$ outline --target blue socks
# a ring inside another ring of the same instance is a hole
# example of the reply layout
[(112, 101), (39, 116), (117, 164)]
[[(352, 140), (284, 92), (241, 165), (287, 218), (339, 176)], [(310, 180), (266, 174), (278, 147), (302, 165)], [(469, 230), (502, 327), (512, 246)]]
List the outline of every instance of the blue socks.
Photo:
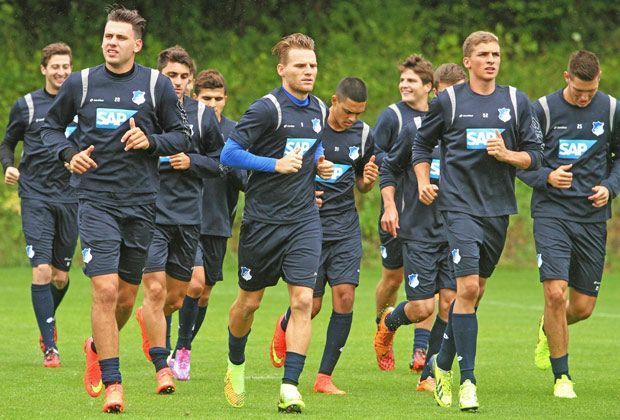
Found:
[(555, 380), (559, 379), (563, 375), (567, 375), (570, 380), (571, 378), (569, 374), (568, 363), (568, 354), (566, 354), (558, 358), (551, 358), (550, 356), (551, 365)]
[(461, 384), (468, 379), (475, 384), (476, 380), (474, 375), (474, 371), (476, 350), (478, 329), (478, 325), (476, 313), (470, 314), (452, 314), (452, 325), (456, 350), (459, 357), (459, 363), (461, 375)]
[(437, 354), (437, 365), (440, 369), (448, 371), (452, 369), (452, 365), (456, 354), (456, 350), (453, 331), (452, 325), (454, 302), (450, 306), (448, 321), (443, 335), (443, 339), (441, 343), (439, 352)]
[(192, 298), (188, 296), (185, 296), (182, 307), (179, 312), (178, 338), (177, 340), (176, 349), (186, 348), (187, 350), (191, 350), (192, 332), (198, 311), (198, 298)]
[(385, 317), (385, 324), (387, 328), (391, 331), (395, 331), (402, 325), (409, 325), (413, 322), (409, 320), (405, 313), (405, 307), (408, 302), (406, 301), (400, 303), (390, 314)]
[(102, 376), (102, 382), (106, 387), (113, 384), (118, 383), (122, 383), (122, 378), (120, 373), (119, 364), (119, 360), (118, 356), (113, 358), (99, 360), (100, 367)]
[(414, 336), (413, 351), (415, 352), (416, 349), (421, 349), (426, 351), (429, 345), (429, 341), (431, 333), (431, 331), (427, 329), (415, 327)]
[(229, 336), (229, 359), (232, 363), (236, 365), (240, 365), (244, 363), (245, 359), (245, 349), (250, 331), (245, 336), (241, 337), (234, 337), (228, 328)]
[(170, 338), (171, 334), (171, 329), (172, 315), (167, 315), (166, 317), (165, 315), (166, 325), (166, 347), (169, 351), (171, 348)]
[(44, 344), (46, 350), (49, 348), (56, 348), (56, 344), (53, 337), (55, 320), (54, 319), (54, 307), (50, 284), (41, 285), (37, 284), (31, 284), (31, 295), (33, 307), (38, 325)]
[(50, 287), (53, 301), (54, 313), (54, 315), (56, 311), (63, 299), (68, 289), (70, 283), (68, 278), (67, 281), (66, 285), (62, 289), (56, 288), (56, 287), (52, 282)]
[(286, 357), (284, 367), (284, 374), (282, 379), (282, 383), (291, 384), (297, 386), (299, 381), (299, 378), (304, 367), (306, 357), (307, 356), (292, 352), (286, 352)]
[(167, 367), (167, 358), (170, 353), (169, 349), (161, 347), (151, 347), (149, 350), (149, 355), (151, 356), (152, 362), (155, 367), (155, 371), (157, 372)]
[(430, 332), (430, 336), (427, 353), (426, 363), (421, 375), (422, 381), (431, 375), (429, 362), (431, 357), (439, 352), (442, 343), (443, 335), (447, 325), (447, 322), (444, 321), (437, 315), (436, 319)]
[(280, 325), (283, 330), (286, 331), (291, 314), (291, 310), (289, 306), (286, 311)]
[(326, 336), (326, 341), (322, 358), (319, 370), (319, 373), (331, 375), (339, 359), (341, 352), (345, 345), (351, 328), (353, 313), (348, 313), (344, 314), (342, 313), (332, 312)]
[(192, 337), (191, 340), (193, 341), (201, 327), (205, 318), (208, 306), (208, 302), (204, 307), (200, 307), (199, 305), (198, 309), (197, 314), (192, 333)]

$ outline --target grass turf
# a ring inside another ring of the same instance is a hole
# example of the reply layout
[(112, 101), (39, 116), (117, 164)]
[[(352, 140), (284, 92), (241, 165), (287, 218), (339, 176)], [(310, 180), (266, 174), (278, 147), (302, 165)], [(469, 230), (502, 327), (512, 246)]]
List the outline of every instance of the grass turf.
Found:
[[(597, 307), (591, 319), (571, 327), (570, 364), (578, 399), (559, 400), (552, 397), (552, 373), (538, 371), (533, 364), (533, 350), (542, 303), (542, 293), (535, 270), (515, 270), (499, 269), (489, 283), (479, 313), (479, 335), (476, 371), (481, 408), (478, 416), (498, 418), (603, 418), (620, 417), (618, 394), (620, 387), (619, 320), (620, 274), (606, 273)], [(237, 293), (234, 262), (228, 258), (225, 271), (226, 280), (214, 289), (205, 322), (192, 350), (192, 380), (177, 384), (177, 393), (171, 396), (154, 395), (154, 368), (142, 355), (138, 325), (132, 318), (121, 334), (121, 367), (125, 391), (126, 413), (137, 418), (168, 417), (228, 418), (239, 417), (270, 417), (278, 415), (276, 407), (281, 371), (272, 367), (267, 356), (275, 319), (287, 306), (286, 288), (282, 283), (266, 292), (261, 309), (257, 313), (246, 351), (246, 405), (239, 410), (227, 406), (222, 390), (227, 357), (227, 324), (228, 310)], [(90, 284), (78, 268), (72, 269), (70, 289), (58, 312), (58, 335), (62, 366), (58, 369), (44, 369), (38, 343), (38, 332), (30, 301), (30, 270), (26, 268), (1, 268), (4, 303), (0, 308), (3, 338), (0, 342), (0, 379), (4, 385), (0, 405), (0, 417), (23, 418), (61, 418), (90, 417), (101, 414), (102, 400), (89, 398), (82, 387), (83, 358), (82, 345), (90, 330)], [(313, 338), (300, 386), (307, 408), (303, 414), (313, 417), (362, 418), (424, 418), (459, 415), (457, 396), (451, 409), (438, 408), (430, 395), (414, 391), (418, 376), (408, 371), (413, 328), (401, 327), (395, 339), (396, 369), (391, 372), (378, 371), (372, 345), (374, 330), (374, 290), (380, 269), (364, 268), (358, 292), (350, 338), (334, 373), (334, 382), (349, 393), (343, 397), (312, 394), (312, 385), (320, 362), (330, 310), (328, 292), (322, 311), (313, 323)]]

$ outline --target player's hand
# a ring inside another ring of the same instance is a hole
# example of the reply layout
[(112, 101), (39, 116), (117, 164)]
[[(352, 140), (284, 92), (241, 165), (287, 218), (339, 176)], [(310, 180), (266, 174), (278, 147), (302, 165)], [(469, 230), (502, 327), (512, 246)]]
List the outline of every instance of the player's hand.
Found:
[(488, 155), (493, 157), (497, 160), (502, 162), (506, 161), (510, 152), (506, 147), (503, 139), (500, 132), (496, 129), (496, 138), (494, 138), (487, 140), (487, 147), (486, 147)]
[(317, 190), (314, 192), (315, 198), (315, 202), (318, 208), (321, 208), (323, 204), (323, 200), (322, 197), (324, 193), (324, 191)]
[(399, 219), (398, 212), (394, 205), (384, 207), (384, 212), (381, 218), (381, 228), (385, 231), (389, 233), (394, 237), (397, 237), (397, 229), (400, 229), (399, 223)]
[(562, 165), (553, 171), (549, 173), (547, 180), (548, 184), (555, 188), (562, 189), (567, 189), (572, 186), (573, 174), (570, 170), (572, 167), (572, 163), (567, 165)]
[(286, 174), (297, 173), (300, 169), (303, 162), (302, 158), (301, 149), (298, 145), (294, 150), (290, 152), (281, 158), (276, 160), (275, 171), (281, 174)]
[(600, 185), (592, 188), (594, 194), (588, 197), (594, 207), (599, 208), (604, 206), (608, 203), (609, 199), (609, 190), (605, 187)]
[(331, 178), (334, 172), (334, 167), (333, 162), (327, 160), (323, 155), (318, 158), (317, 163), (317, 175), (323, 179), (327, 180)]
[(364, 166), (363, 177), (363, 182), (365, 185), (369, 185), (373, 184), (376, 180), (379, 174), (379, 167), (375, 163), (376, 159), (375, 155), (372, 155), (368, 163)]
[(185, 170), (189, 169), (191, 161), (190, 157), (184, 153), (180, 153), (170, 156), (170, 164), (173, 169), (178, 170)]
[(9, 167), (6, 169), (4, 182), (8, 185), (15, 185), (19, 179), (20, 173), (18, 169), (14, 167)]
[(419, 194), (419, 198), (422, 203), (426, 205), (431, 205), (434, 201), (438, 195), (438, 191), (439, 189), (437, 185), (430, 183), (426, 185), (419, 185), (418, 190)]
[(92, 145), (86, 149), (74, 155), (69, 163), (69, 168), (70, 172), (78, 174), (82, 174), (92, 168), (97, 168), (96, 162), (90, 157), (93, 150), (94, 150), (94, 146)]
[(132, 117), (129, 121), (130, 129), (125, 133), (121, 139), (121, 142), (126, 144), (125, 145), (124, 151), (141, 149), (145, 150), (149, 148), (150, 144), (148, 139), (144, 132), (138, 127), (136, 127), (134, 118)]

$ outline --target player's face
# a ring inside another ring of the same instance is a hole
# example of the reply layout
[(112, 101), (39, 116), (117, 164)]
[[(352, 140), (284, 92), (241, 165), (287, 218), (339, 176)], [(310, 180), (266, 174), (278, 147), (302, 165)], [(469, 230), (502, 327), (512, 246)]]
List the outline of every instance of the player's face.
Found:
[(495, 42), (490, 42), (488, 43), (481, 43), (475, 46), (470, 56), (463, 58), (463, 63), (470, 73), (470, 80), (493, 81), (497, 76), (499, 71), (501, 58), (499, 44)]
[(600, 75), (591, 81), (585, 81), (575, 76), (571, 77), (568, 72), (564, 72), (564, 77), (567, 84), (564, 97), (572, 104), (582, 108), (587, 107), (598, 90), (600, 79)]
[(52, 55), (50, 58), (46, 66), (41, 66), (41, 73), (45, 76), (46, 82), (46, 89), (52, 93), (58, 92), (63, 82), (67, 79), (70, 74), (72, 69), (71, 62), (71, 57), (68, 55)]
[(424, 84), (420, 77), (411, 69), (408, 69), (400, 74), (399, 89), (401, 96), (401, 100), (405, 102), (413, 105), (422, 101), (428, 101), (428, 95), (432, 87), (431, 83)]
[(118, 69), (122, 72), (130, 70), (133, 65), (135, 54), (141, 50), (142, 46), (142, 40), (136, 38), (131, 24), (123, 22), (108, 21), (105, 26), (102, 44), (102, 49), (105, 61), (108, 66), (114, 69)]
[(161, 73), (168, 77), (171, 81), (178, 98), (181, 100), (185, 94), (188, 84), (190, 83), (191, 77), (190, 69), (187, 65), (176, 62), (169, 61), (166, 65), (162, 68)]
[(356, 102), (349, 98), (345, 98), (343, 101), (339, 100), (337, 96), (333, 94), (332, 99), (332, 105), (330, 108), (330, 115), (333, 121), (336, 125), (335, 129), (340, 130), (345, 130), (349, 128), (357, 121), (359, 117), (366, 109), (367, 102)]
[(218, 119), (220, 121), (222, 113), (227, 101), (227, 96), (225, 92), (224, 88), (202, 88), (196, 98), (198, 100), (202, 102), (206, 105), (212, 108), (215, 112)]
[(314, 51), (306, 49), (289, 49), (286, 63), (279, 63), (276, 70), (282, 79), (283, 85), (286, 90), (292, 94), (304, 96), (311, 92), (313, 88), (317, 73), (318, 66), (315, 53)]

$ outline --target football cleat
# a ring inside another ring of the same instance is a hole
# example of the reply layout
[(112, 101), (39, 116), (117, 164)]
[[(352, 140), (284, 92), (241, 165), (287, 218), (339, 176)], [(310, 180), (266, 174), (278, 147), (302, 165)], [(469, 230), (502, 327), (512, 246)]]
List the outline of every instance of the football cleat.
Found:
[(452, 371), (445, 371), (437, 366), (436, 359), (436, 354), (431, 359), (431, 368), (435, 382), (434, 398), (438, 405), (442, 407), (450, 407), (452, 403)]
[(477, 396), (477, 389), (476, 385), (472, 383), (468, 378), (461, 384), (459, 392), (459, 406), (461, 411), (477, 411), (479, 407)]
[(61, 363), (60, 362), (59, 354), (57, 349), (52, 347), (52, 348), (47, 349), (44, 355), (43, 366), (47, 368), (54, 368), (59, 367)]
[(417, 391), (425, 392), (429, 392), (433, 393), (435, 389), (436, 384), (434, 378), (433, 378), (429, 376), (425, 379), (418, 378), (418, 382), (416, 388)]
[(115, 384), (110, 385), (105, 388), (105, 402), (103, 407), (103, 411), (107, 413), (120, 413), (124, 412), (123, 389), (122, 384), (115, 383)]
[(278, 404), (278, 411), (284, 413), (301, 413), (305, 406), (304, 402), (302, 401), (302, 397), (297, 388), (297, 386), (290, 384), (281, 384), (280, 391), (280, 396)]
[(156, 379), (157, 383), (156, 392), (158, 394), (171, 394), (175, 392), (176, 388), (173, 379), (173, 374), (170, 368), (168, 367), (159, 370), (156, 374)]
[(245, 400), (245, 377), (244, 379), (245, 362), (240, 365), (234, 365), (229, 359), (224, 384), (224, 392), (227, 402), (234, 407), (243, 407)]
[[(91, 397), (98, 397), (104, 389), (101, 377), (101, 373), (98, 356), (92, 349), (93, 338), (89, 337), (84, 344), (84, 350), (86, 358), (86, 363), (83, 381), (86, 391)], [(121, 389), (121, 395), (122, 393), (122, 387)]]
[(143, 318), (143, 312), (142, 314), (143, 309), (142, 307), (138, 307), (135, 312), (135, 316), (138, 323), (141, 331), (142, 343), (142, 350), (148, 361), (152, 361), (149, 351), (150, 347), (147, 333)]
[(389, 330), (385, 324), (385, 318), (395, 309), (392, 307), (388, 307), (382, 314), (374, 339), (374, 348), (379, 369), (384, 370), (393, 370), (395, 366), (394, 355), (392, 345), (394, 336), (394, 332)]
[(539, 323), (538, 332), (538, 337), (535, 350), (534, 359), (535, 364), (538, 369), (544, 370), (548, 369), (551, 365), (550, 358), (550, 353), (547, 338), (543, 328), (544, 324), (544, 316), (542, 316)]
[(426, 361), (426, 357), (427, 355), (426, 350), (420, 348), (416, 348), (412, 356), (409, 366), (411, 371), (417, 373), (421, 373), (425, 365)]
[(327, 375), (325, 374), (319, 373), (316, 378), (313, 389), (313, 391), (317, 393), (321, 393), (333, 395), (346, 395), (346, 392), (341, 390), (334, 385), (332, 379), (331, 375)]
[(175, 379), (182, 381), (186, 381), (190, 379), (190, 359), (191, 351), (183, 348), (176, 351), (176, 358), (170, 360), (174, 360), (173, 366), (171, 367), (174, 375)]
[(573, 387), (573, 383), (571, 379), (566, 375), (561, 375), (561, 377), (555, 381), (554, 388), (553, 392), (555, 397), (562, 398), (572, 399), (577, 397), (574, 391)]
[(277, 320), (273, 336), (270, 347), (270, 358), (271, 362), (274, 367), (279, 368), (283, 366), (285, 361), (286, 355), (286, 331), (282, 329), (281, 325), (284, 315), (281, 315)]

